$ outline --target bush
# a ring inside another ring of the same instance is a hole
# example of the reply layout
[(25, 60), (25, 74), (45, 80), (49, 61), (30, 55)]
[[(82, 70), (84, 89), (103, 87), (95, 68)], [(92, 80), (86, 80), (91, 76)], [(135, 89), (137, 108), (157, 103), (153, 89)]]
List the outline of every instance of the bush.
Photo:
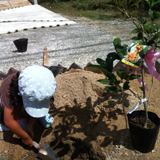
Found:
[(72, 6), (73, 7), (80, 10), (93, 10), (102, 9), (106, 9), (107, 7), (107, 1), (103, 0), (95, 0), (89, 1), (91, 0), (86, 1), (82, 0), (76, 0), (78, 1), (73, 1)]
[(73, 1), (71, 0), (38, 0), (38, 2), (39, 4), (47, 2), (51, 3), (56, 2), (64, 2)]

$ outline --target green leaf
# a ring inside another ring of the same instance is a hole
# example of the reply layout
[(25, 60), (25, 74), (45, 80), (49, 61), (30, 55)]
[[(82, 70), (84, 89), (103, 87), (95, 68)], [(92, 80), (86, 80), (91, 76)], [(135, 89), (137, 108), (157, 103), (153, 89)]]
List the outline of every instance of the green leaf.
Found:
[(116, 52), (113, 52), (108, 54), (105, 62), (106, 64), (106, 69), (110, 72), (114, 71), (113, 70), (113, 64), (114, 60), (118, 59), (119, 61), (120, 59), (120, 58)]
[(133, 80), (139, 78), (141, 76), (139, 75), (132, 74), (129, 76), (129, 80)]
[(139, 0), (140, 1), (136, 0), (138, 1), (131, 1), (130, 4), (129, 9), (134, 8), (132, 7), (138, 6), (141, 1)]
[(144, 29), (145, 33), (153, 33), (154, 32), (153, 28), (154, 30), (153, 24), (149, 23), (148, 23), (144, 25)]
[(122, 60), (124, 56), (127, 52), (127, 45), (123, 45), (122, 47), (121, 43), (121, 39), (119, 38), (115, 38), (113, 43), (116, 51), (121, 61), (121, 58)]
[(89, 65), (84, 68), (91, 67), (93, 68), (91, 69), (97, 69), (101, 67), (100, 65), (89, 64)]
[(157, 32), (152, 39), (155, 40), (160, 38), (160, 32)]
[(160, 25), (148, 23), (149, 24), (145, 24), (144, 26), (145, 32), (150, 33), (154, 33), (155, 35), (156, 31), (157, 33), (160, 28)]
[(144, 54), (146, 54), (149, 48), (149, 46), (146, 46), (143, 50)]
[(152, 38), (152, 40), (149, 40), (146, 44), (150, 46), (151, 46), (156, 43), (155, 42)]
[(113, 85), (118, 86), (120, 84), (120, 80), (119, 82), (116, 78), (112, 79), (111, 78), (111, 83), (112, 85), (115, 84)]
[(116, 79), (116, 77), (112, 72), (108, 72), (107, 76), (111, 82), (112, 80), (113, 84)]
[(91, 67), (93, 69), (97, 69), (103, 72), (106, 77), (108, 75), (108, 71), (101, 66), (99, 65), (95, 65), (91, 64), (86, 67)]
[(112, 72), (113, 68), (113, 62), (112, 58), (111, 58), (107, 56), (106, 61), (106, 70), (107, 68), (108, 72)]
[(130, 82), (126, 81), (123, 86), (123, 87), (124, 90), (128, 90), (130, 88), (129, 83)]
[(117, 53), (116, 52), (112, 52), (108, 54), (107, 57), (111, 59), (113, 60), (111, 61), (117, 60), (115, 59), (121, 60)]
[(104, 68), (106, 68), (106, 62), (100, 58), (97, 58), (96, 60), (98, 64), (99, 64)]
[(154, 37), (153, 35), (152, 38), (148, 38), (147, 41), (147, 45), (150, 45), (158, 43), (159, 42), (157, 42), (159, 38), (160, 40), (160, 32), (156, 32), (158, 33), (155, 33)]
[(139, 32), (137, 36), (139, 39), (139, 40), (142, 39), (142, 32)]
[(148, 12), (148, 13), (151, 19), (153, 19), (153, 12), (150, 8)]
[(156, 5), (156, 4), (160, 3), (160, 1), (159, 0), (153, 1), (155, 0), (145, 0), (148, 4), (150, 9)]
[(135, 36), (130, 39), (134, 40), (139, 40), (138, 36)]
[(150, 8), (148, 12), (148, 13), (151, 19), (154, 20), (158, 18), (160, 18), (160, 13), (152, 10)]
[(120, 90), (115, 87), (105, 87), (104, 90), (110, 93), (117, 93), (122, 92)]
[(144, 0), (148, 3), (149, 7), (150, 9), (151, 7), (150, 0)]
[(120, 47), (121, 43), (121, 39), (119, 38), (115, 38), (113, 42), (114, 46), (118, 46), (119, 45)]
[(145, 24), (147, 21), (145, 17), (141, 17), (143, 18), (141, 19), (143, 24)]
[(110, 85), (110, 81), (106, 79), (101, 79), (97, 81), (101, 83), (103, 84)]
[(143, 87), (138, 87), (143, 91), (146, 89)]
[(108, 72), (112, 72), (113, 68), (113, 61), (117, 59), (119, 59), (120, 61), (120, 59), (117, 53), (116, 52), (112, 52), (108, 54), (106, 60), (105, 61), (99, 58), (96, 59), (98, 64), (100, 64), (102, 67), (103, 68), (107, 70)]
[(116, 80), (115, 84), (118, 86), (120, 83), (120, 81)]
[(151, 8), (153, 8), (156, 4), (160, 3), (156, 0), (156, 2), (153, 0), (151, 0)]
[(125, 55), (127, 50), (121, 46), (118, 46), (117, 48), (117, 45), (115, 49), (118, 55), (119, 55), (122, 60), (124, 56)]
[(120, 80), (124, 79), (127, 79), (128, 75), (128, 72), (126, 71), (121, 71), (118, 70), (116, 71), (117, 75), (122, 79)]
[(138, 28), (133, 30), (132, 29), (131, 33), (137, 33), (141, 30)]
[(124, 44), (123, 43), (123, 46), (126, 50), (128, 46), (129, 45)]
[(160, 30), (160, 25), (154, 24), (154, 26), (153, 27), (155, 32), (158, 32), (159, 28)]

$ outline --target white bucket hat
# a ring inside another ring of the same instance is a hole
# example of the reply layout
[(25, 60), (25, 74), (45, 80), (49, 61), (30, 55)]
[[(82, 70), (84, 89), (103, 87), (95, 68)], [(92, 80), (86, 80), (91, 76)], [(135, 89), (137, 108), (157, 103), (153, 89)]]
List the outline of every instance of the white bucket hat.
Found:
[(52, 72), (48, 69), (42, 66), (34, 65), (35, 66), (30, 66), (26, 68), (20, 73), (18, 81), (19, 90), (20, 94), (22, 97), (24, 107), (27, 113), (31, 116), (37, 118), (43, 117), (48, 113), (49, 109), (49, 100), (53, 95), (55, 92), (57, 85), (54, 77)]

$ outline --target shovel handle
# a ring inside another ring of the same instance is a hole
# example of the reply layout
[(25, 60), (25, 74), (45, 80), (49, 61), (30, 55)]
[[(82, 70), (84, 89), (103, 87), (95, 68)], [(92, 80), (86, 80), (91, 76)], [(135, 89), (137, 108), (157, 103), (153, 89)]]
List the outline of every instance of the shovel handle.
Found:
[(32, 142), (33, 147), (37, 149), (38, 150), (40, 150), (40, 146), (37, 142), (33, 141)]
[(32, 142), (33, 147), (37, 149), (39, 152), (39, 154), (47, 156), (45, 155), (47, 155), (47, 150), (46, 152), (43, 148), (41, 149), (39, 144), (37, 142), (33, 141)]

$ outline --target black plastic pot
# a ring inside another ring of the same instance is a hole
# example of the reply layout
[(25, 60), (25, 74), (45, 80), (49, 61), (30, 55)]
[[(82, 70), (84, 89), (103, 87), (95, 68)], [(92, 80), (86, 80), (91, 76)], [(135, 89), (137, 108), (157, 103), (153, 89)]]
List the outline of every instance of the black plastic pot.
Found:
[(136, 124), (131, 123), (133, 118), (144, 117), (145, 117), (145, 112), (140, 110), (141, 111), (135, 111), (131, 114), (129, 114), (127, 115), (129, 124), (129, 128), (131, 136), (132, 144), (134, 148), (135, 149), (143, 153), (147, 153), (152, 151), (154, 148), (157, 138), (159, 132), (160, 120), (158, 116), (154, 113), (150, 112), (148, 112), (148, 116), (151, 121), (156, 125), (156, 127), (152, 129), (144, 129), (140, 127), (135, 125)]
[(13, 41), (15, 45), (18, 50), (18, 52), (23, 52), (27, 51), (28, 39), (26, 38), (20, 38), (22, 39), (15, 40)]

